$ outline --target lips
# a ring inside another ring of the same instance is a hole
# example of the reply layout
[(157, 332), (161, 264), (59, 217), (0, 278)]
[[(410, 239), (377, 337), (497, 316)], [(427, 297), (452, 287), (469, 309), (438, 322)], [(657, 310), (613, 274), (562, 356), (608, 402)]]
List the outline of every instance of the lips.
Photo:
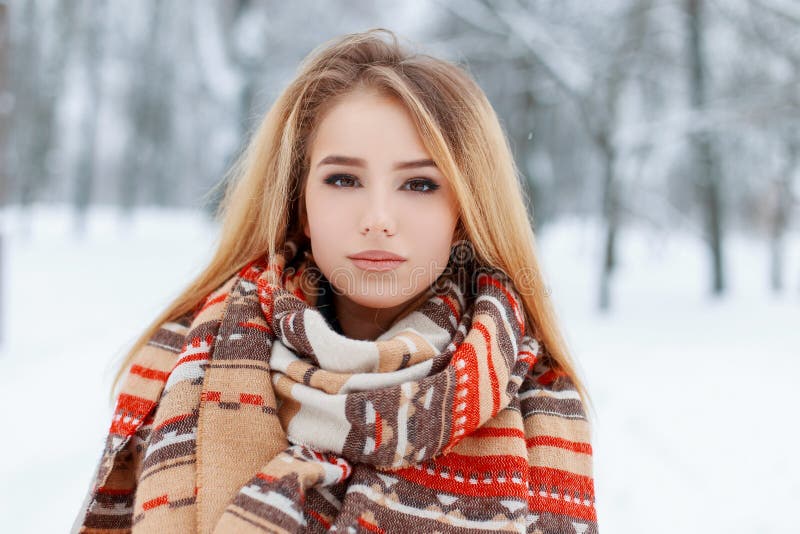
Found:
[(381, 250), (366, 250), (353, 255), (348, 256), (358, 268), (367, 271), (389, 271), (394, 269), (406, 261), (406, 258), (390, 252)]
[(356, 260), (381, 261), (405, 261), (405, 258), (392, 252), (381, 250), (365, 250), (347, 257)]

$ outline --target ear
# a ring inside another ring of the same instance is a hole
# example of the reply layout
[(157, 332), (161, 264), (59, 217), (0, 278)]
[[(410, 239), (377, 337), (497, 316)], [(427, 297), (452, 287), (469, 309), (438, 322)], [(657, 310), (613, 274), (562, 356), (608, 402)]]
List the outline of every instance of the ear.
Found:
[(310, 239), (310, 232), (308, 223), (307, 221), (303, 223), (303, 231), (306, 237)]

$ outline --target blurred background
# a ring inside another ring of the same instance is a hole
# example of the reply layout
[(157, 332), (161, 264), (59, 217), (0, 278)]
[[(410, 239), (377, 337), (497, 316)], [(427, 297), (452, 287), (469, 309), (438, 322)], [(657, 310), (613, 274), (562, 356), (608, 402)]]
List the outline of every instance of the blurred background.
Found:
[(216, 244), (218, 228), (212, 218), (224, 173), (305, 55), (328, 39), (377, 26), (388, 27), (424, 51), (464, 64), (484, 89), (501, 118), (530, 197), (540, 259), (564, 332), (594, 401), (594, 459), (599, 527), (604, 533), (796, 533), (791, 511), (800, 499), (796, 386), (800, 365), (800, 232), (796, 215), (800, 193), (800, 3), (796, 0), (582, 0), (216, 1), (0, 0), (0, 426), (4, 431), (0, 461), (0, 522), (8, 532), (60, 532), (68, 530), (90, 485), (110, 421), (109, 389), (115, 367), (139, 333), (202, 267)]

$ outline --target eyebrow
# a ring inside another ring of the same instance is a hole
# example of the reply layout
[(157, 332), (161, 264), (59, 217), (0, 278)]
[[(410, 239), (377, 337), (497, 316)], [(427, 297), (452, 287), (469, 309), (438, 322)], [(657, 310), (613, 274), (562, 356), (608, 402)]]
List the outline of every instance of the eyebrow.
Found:
[[(317, 167), (328, 164), (337, 165), (345, 165), (366, 168), (366, 161), (361, 158), (338, 155), (329, 155), (320, 161)], [(429, 159), (423, 159), (417, 160), (396, 163), (393, 167), (394, 170), (399, 170), (426, 167), (437, 167), (433, 160)]]

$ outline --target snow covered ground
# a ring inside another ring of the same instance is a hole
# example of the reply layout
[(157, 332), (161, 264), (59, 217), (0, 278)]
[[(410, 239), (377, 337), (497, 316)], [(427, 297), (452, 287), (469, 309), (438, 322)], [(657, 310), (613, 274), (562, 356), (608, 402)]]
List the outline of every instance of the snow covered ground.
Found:
[[(648, 533), (762, 533), (798, 531), (791, 511), (800, 499), (800, 461), (794, 453), (798, 441), (796, 380), (800, 372), (800, 234), (788, 242), (786, 294), (776, 297), (767, 291), (767, 253), (765, 243), (733, 235), (726, 244), (731, 294), (717, 301), (707, 298), (706, 254), (696, 238), (684, 235), (661, 235), (641, 229), (626, 229), (621, 236), (620, 266), (614, 282), (614, 309), (605, 316), (595, 312), (601, 234), (593, 224), (574, 221), (545, 228), (539, 238), (541, 260), (568, 341), (581, 366), (596, 407), (594, 453), (600, 531), (607, 534)], [(218, 229), (198, 213), (140, 209), (126, 222), (112, 210), (94, 209), (83, 239), (71, 234), (69, 211), (42, 207), (34, 212), (27, 232), (16, 211), (1, 212), (3, 244), (0, 368), (0, 427), (5, 432), (0, 451), (0, 521), (7, 532), (67, 532), (88, 489), (110, 419), (108, 392), (113, 366), (136, 336), (199, 269), (212, 250)]]

